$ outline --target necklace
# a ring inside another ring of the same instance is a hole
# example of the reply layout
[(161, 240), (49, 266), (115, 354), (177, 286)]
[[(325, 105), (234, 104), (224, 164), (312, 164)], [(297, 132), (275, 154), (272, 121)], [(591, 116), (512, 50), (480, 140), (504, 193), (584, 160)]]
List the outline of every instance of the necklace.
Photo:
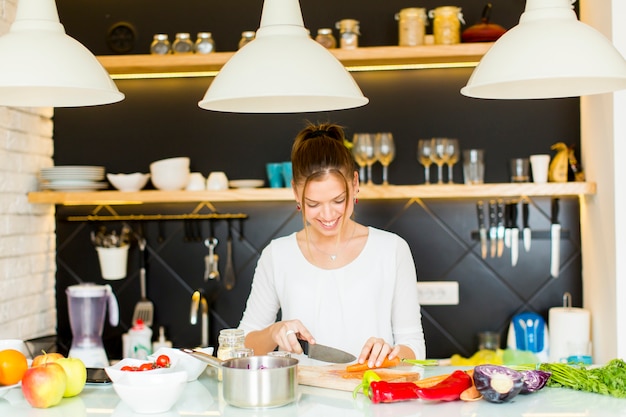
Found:
[(347, 246), (351, 241), (355, 234), (355, 233), (357, 226), (358, 225), (354, 224), (353, 230), (351, 235), (349, 239), (335, 252), (337, 253), (332, 254), (322, 250), (314, 243), (316, 242), (311, 241), (316, 250), (328, 256), (330, 256), (329, 257), (331, 261), (335, 261), (337, 257)]

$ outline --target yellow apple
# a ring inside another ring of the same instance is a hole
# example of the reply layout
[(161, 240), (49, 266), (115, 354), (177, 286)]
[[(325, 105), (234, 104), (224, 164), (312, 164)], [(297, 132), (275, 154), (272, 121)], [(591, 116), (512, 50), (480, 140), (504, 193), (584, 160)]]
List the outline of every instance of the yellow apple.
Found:
[(77, 358), (61, 358), (56, 361), (56, 363), (62, 366), (67, 376), (67, 385), (63, 397), (72, 397), (81, 393), (85, 385), (87, 376), (86, 367), (81, 359)]
[(56, 405), (60, 403), (66, 390), (67, 380), (66, 374), (62, 366), (57, 363), (44, 363), (44, 364), (29, 368), (24, 375), (21, 388), (24, 396), (30, 405), (36, 408), (48, 408)]
[(59, 359), (64, 358), (63, 354), (57, 353), (46, 353), (44, 350), (42, 354), (34, 357), (31, 366), (32, 367), (38, 366), (46, 363), (50, 363), (54, 362)]

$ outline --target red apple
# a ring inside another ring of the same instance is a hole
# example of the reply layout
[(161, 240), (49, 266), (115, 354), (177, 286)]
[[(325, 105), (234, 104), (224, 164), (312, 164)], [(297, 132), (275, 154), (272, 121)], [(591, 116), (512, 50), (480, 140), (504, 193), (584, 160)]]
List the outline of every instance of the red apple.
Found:
[(54, 406), (60, 403), (67, 386), (67, 376), (62, 366), (57, 363), (45, 363), (45, 364), (29, 368), (26, 372), (22, 380), (22, 391), (25, 398), (32, 407), (39, 408), (46, 408)]
[(86, 367), (82, 360), (78, 358), (73, 358), (61, 358), (55, 361), (56, 363), (62, 366), (67, 376), (67, 385), (63, 397), (72, 397), (81, 393), (85, 385), (87, 376)]
[(62, 354), (58, 353), (49, 353), (43, 352), (43, 354), (34, 357), (33, 361), (32, 362), (31, 367), (42, 365), (46, 363), (56, 362), (56, 360), (60, 359), (65, 357)]

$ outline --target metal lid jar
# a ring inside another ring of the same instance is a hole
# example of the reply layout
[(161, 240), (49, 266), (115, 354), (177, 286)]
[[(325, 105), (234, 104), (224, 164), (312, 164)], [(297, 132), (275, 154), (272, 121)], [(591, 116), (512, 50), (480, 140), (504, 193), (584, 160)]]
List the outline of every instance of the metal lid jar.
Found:
[(208, 54), (215, 51), (215, 43), (211, 32), (199, 32), (194, 46), (194, 51), (199, 54)]
[(398, 22), (399, 46), (414, 46), (424, 44), (425, 28), (427, 24), (426, 8), (405, 8), (395, 15), (395, 18)]
[(331, 28), (321, 28), (317, 30), (317, 35), (315, 40), (327, 49), (331, 49), (336, 48), (337, 44), (336, 40), (334, 36)]
[(433, 19), (433, 25), (434, 43), (447, 45), (460, 43), (461, 25), (464, 22), (460, 7), (452, 6), (442, 6), (429, 11), (429, 17)]
[(172, 44), (172, 50), (174, 54), (188, 54), (193, 53), (194, 45), (192, 41), (189, 33), (177, 33), (174, 41)]
[(256, 35), (256, 31), (246, 31), (242, 32), (240, 40), (238, 44), (238, 48), (240, 49), (247, 44), (255, 39)]
[(171, 53), (171, 46), (167, 34), (156, 34), (153, 36), (153, 40), (150, 47), (150, 53), (152, 54), (163, 55)]
[(358, 46), (358, 37), (360, 34), (360, 22), (356, 20), (352, 19), (344, 19), (336, 22), (336, 28), (339, 29), (340, 35), (340, 47), (343, 49), (356, 49)]

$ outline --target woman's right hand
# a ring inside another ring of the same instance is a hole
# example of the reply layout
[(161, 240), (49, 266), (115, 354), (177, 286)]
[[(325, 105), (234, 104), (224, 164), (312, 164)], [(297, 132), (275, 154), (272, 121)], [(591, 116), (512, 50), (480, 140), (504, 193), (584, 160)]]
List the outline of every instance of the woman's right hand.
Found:
[(298, 320), (289, 320), (278, 322), (273, 324), (270, 333), (273, 341), (278, 345), (278, 349), (298, 354), (303, 353), (302, 348), (298, 340), (305, 340), (313, 345), (316, 341), (306, 327)]

